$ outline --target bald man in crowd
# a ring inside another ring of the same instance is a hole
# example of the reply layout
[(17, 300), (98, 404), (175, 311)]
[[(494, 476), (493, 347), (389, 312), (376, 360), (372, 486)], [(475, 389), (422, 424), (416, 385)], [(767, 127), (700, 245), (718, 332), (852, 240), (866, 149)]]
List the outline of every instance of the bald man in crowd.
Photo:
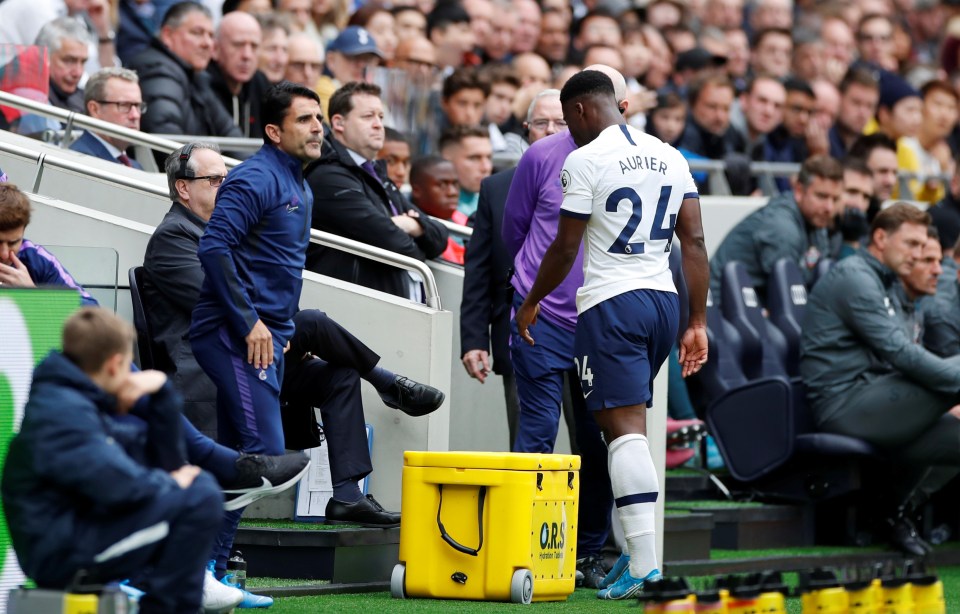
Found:
[(247, 12), (235, 11), (224, 16), (218, 27), (215, 40), (214, 59), (206, 70), (210, 75), (211, 86), (217, 98), (246, 138), (259, 138), (262, 133), (260, 117), (260, 106), (263, 96), (270, 85), (268, 78), (258, 69), (259, 49), (262, 43), (262, 33), (258, 21)]

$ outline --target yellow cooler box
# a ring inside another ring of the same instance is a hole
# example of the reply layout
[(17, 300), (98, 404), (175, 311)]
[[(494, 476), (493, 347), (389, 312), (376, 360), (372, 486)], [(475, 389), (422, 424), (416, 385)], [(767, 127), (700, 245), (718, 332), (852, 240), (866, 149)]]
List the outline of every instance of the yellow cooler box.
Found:
[(580, 457), (571, 455), (468, 452), (430, 452), (408, 451), (404, 454), (399, 559), (391, 577), (391, 592), (394, 597), (420, 597), (521, 602), (563, 600), (574, 591)]

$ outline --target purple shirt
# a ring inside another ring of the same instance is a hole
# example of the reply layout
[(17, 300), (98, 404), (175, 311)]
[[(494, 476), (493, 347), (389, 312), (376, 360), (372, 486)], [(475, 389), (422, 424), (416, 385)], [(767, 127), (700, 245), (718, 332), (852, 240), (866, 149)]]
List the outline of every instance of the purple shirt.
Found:
[[(526, 297), (532, 287), (545, 253), (556, 236), (563, 197), (560, 181), (561, 170), (568, 154), (575, 150), (576, 146), (568, 130), (536, 141), (521, 157), (507, 197), (502, 230), (504, 242), (514, 259), (515, 273), (511, 281), (517, 292)], [(541, 317), (570, 331), (575, 331), (577, 319), (576, 292), (584, 284), (582, 243), (576, 260), (565, 280), (540, 302)]]

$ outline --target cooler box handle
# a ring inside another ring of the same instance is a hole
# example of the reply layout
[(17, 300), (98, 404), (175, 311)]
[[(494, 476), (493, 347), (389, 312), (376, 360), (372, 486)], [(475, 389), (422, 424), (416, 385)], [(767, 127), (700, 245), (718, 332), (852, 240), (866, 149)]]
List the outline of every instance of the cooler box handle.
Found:
[(478, 513), (478, 526), (479, 542), (476, 549), (465, 546), (453, 539), (447, 532), (441, 520), (442, 498), (443, 485), (438, 483), (439, 499), (437, 517), (437, 522), (442, 539), (449, 545), (456, 550), (462, 553), (472, 556), (477, 556), (483, 544), (483, 523), (482, 518), (487, 485), (479, 486)]

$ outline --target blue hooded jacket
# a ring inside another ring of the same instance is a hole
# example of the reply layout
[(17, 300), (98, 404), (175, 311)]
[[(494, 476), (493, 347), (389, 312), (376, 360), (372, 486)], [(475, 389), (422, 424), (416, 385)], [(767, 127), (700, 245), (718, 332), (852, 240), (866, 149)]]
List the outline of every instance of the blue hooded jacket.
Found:
[(292, 317), (297, 312), (311, 227), (313, 195), (303, 178), (302, 162), (271, 145), (264, 145), (256, 154), (230, 172), (217, 194), (215, 209), (200, 241), (198, 254), (205, 276), (199, 299), (193, 313), (190, 337), (195, 338), (226, 324), (235, 338), (245, 339), (259, 318), (269, 328), (277, 345), (284, 346), (294, 332)]
[[(112, 514), (130, 510), (178, 486), (168, 472), (145, 466), (146, 431), (143, 425), (115, 419), (116, 398), (102, 390), (77, 366), (62, 354), (54, 350), (36, 368), (20, 431), (11, 442), (3, 470), (2, 492), (3, 506), (14, 547), (24, 572), (42, 586), (62, 586), (71, 579), (63, 576), (87, 562), (78, 560), (76, 552), (77, 526), (87, 518), (107, 518)], [(179, 403), (179, 396), (169, 382), (149, 399), (155, 411), (170, 411), (171, 405)]]

